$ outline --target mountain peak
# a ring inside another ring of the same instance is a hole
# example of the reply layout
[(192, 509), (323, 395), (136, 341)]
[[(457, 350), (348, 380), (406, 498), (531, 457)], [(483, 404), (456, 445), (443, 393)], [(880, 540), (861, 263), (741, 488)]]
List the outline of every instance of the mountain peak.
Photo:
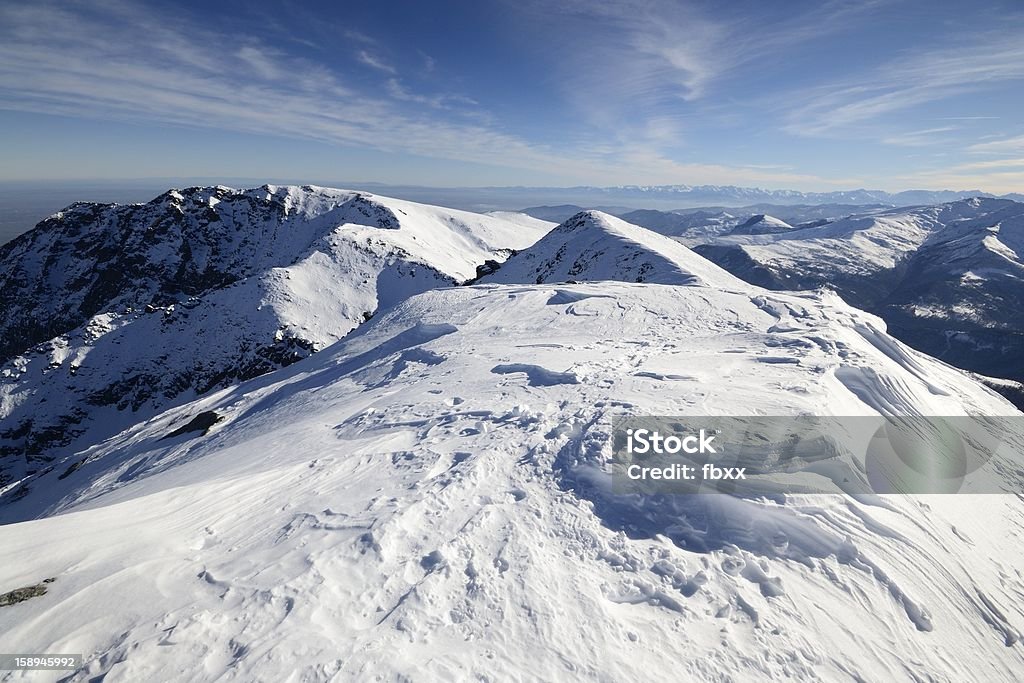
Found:
[(771, 234), (785, 232), (794, 229), (792, 225), (782, 220), (766, 214), (755, 214), (732, 230), (730, 234), (734, 234), (738, 235), (743, 234), (753, 235), (762, 234)]
[(482, 282), (521, 283), (609, 280), (628, 282), (648, 282), (666, 284), (711, 285), (733, 290), (745, 288), (744, 283), (672, 239), (597, 210), (584, 210), (568, 219), (531, 247), (509, 259), (497, 272), (485, 277)]

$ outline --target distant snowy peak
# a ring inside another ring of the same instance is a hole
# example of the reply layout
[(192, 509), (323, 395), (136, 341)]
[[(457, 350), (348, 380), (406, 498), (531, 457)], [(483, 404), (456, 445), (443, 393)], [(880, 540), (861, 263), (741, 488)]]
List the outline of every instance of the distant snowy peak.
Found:
[(753, 235), (782, 233), (795, 229), (792, 225), (782, 220), (766, 214), (758, 214), (751, 217), (747, 220), (733, 229), (730, 233), (736, 235), (742, 234)]
[(619, 215), (623, 220), (668, 236), (677, 237), (684, 236), (688, 237), (713, 236), (728, 231), (737, 221), (737, 217), (724, 211), (710, 211), (702, 210), (690, 212), (671, 212), (641, 209)]
[(744, 283), (672, 239), (599, 211), (583, 211), (564, 222), (530, 248), (510, 258), (496, 273), (486, 276), (480, 282), (538, 284), (552, 282), (609, 280), (628, 282), (707, 285), (730, 289), (745, 288)]

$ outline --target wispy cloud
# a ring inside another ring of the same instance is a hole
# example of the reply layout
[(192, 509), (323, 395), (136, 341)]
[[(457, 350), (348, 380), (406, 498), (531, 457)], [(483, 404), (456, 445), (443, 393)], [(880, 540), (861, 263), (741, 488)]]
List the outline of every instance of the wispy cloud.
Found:
[(534, 21), (533, 29), (543, 35), (553, 57), (552, 71), (570, 111), (593, 133), (585, 143), (591, 148), (606, 144), (643, 149), (677, 158), (686, 155), (698, 127), (712, 118), (717, 125), (743, 118), (721, 99), (735, 97), (729, 90), (728, 80), (752, 64), (780, 61), (810, 44), (819, 44), (837, 33), (853, 29), (889, 0), (868, 0), (856, 3), (839, 0), (827, 0), (804, 12), (773, 12), (767, 8), (734, 9), (729, 3), (713, 5), (673, 0), (508, 0), (522, 16)]
[[(954, 163), (936, 169), (921, 171), (904, 176), (901, 181), (905, 187), (953, 187), (965, 189), (981, 189), (995, 193), (1024, 192), (1024, 156), (1015, 158), (995, 159)], [(1024, 154), (1024, 138), (1019, 143), (1018, 154)]]
[(975, 144), (968, 147), (967, 151), (972, 153), (989, 154), (1017, 154), (1024, 153), (1024, 135), (1019, 136), (999, 139), (988, 142)]
[(397, 74), (397, 70), (392, 66), (383, 61), (382, 59), (366, 50), (360, 50), (357, 54), (357, 58), (359, 62), (374, 69), (390, 74)]
[(954, 166), (951, 170), (962, 171), (967, 171), (1010, 168), (1015, 168), (1024, 169), (1024, 158), (1014, 158), (1010, 159), (1003, 159), (984, 161), (970, 162)]
[(410, 91), (398, 78), (389, 78), (386, 83), (387, 90), (393, 99), (408, 102), (412, 102), (439, 109), (449, 108), (456, 105), (474, 106), (478, 104), (475, 100), (465, 95), (450, 93), (427, 95), (420, 94)]
[[(591, 79), (606, 95), (623, 98), (643, 96), (691, 101), (702, 98), (715, 80), (739, 66), (851, 28), (857, 17), (868, 15), (886, 0), (867, 0), (857, 3), (834, 0), (823, 2), (811, 11), (767, 18), (763, 13), (713, 14), (693, 3), (670, 0), (571, 0), (526, 2), (517, 0), (515, 5), (534, 12), (543, 23), (557, 23), (566, 41), (564, 59), (575, 68), (569, 79), (570, 87), (588, 86)], [(552, 16), (560, 16), (564, 21), (553, 22)]]
[[(975, 35), (971, 44), (949, 45), (902, 57), (856, 77), (812, 89), (784, 94), (786, 101), (802, 103), (789, 113), (786, 131), (796, 134), (815, 136), (844, 134), (891, 114), (966, 93), (982, 91), (986, 88), (1024, 79), (1024, 45), (1017, 30), (1000, 34)], [(965, 119), (979, 119), (984, 117), (961, 117)]]
[(957, 188), (967, 190), (977, 189), (997, 194), (1021, 192), (1024, 187), (1024, 167), (1013, 170), (987, 170), (962, 166), (955, 166), (947, 168), (904, 175), (895, 189), (908, 189), (926, 187)]
[[(389, 76), (377, 91), (356, 86), (324, 65), (282, 52), (251, 37), (226, 35), (114, 1), (89, 7), (54, 4), (0, 4), (0, 108), (81, 117), (193, 126), (307, 139), (332, 144), (525, 170), (596, 184), (643, 182), (705, 182), (725, 184), (836, 185), (848, 180), (713, 164), (677, 163), (653, 149), (613, 144), (603, 148), (553, 147), (524, 139), (491, 122), (467, 96), (421, 94), (409, 89), (384, 61), (374, 68)], [(456, 111), (463, 105), (470, 113)]]
[(363, 32), (349, 28), (344, 30), (342, 34), (347, 40), (369, 45), (376, 45), (377, 43), (376, 39)]
[(883, 143), (891, 145), (911, 147), (916, 147), (929, 146), (948, 141), (948, 136), (942, 134), (960, 130), (955, 126), (946, 126), (912, 131), (889, 136), (882, 139)]
[[(290, 136), (480, 162), (493, 161), (495, 150), (502, 150), (510, 164), (532, 167), (557, 165), (551, 152), (513, 136), (485, 127), (425, 117), (422, 109), (411, 111), (395, 107), (388, 97), (357, 92), (322, 65), (289, 56), (250, 40), (237, 39), (154, 19), (128, 5), (108, 4), (101, 18), (54, 5), (0, 7), (0, 100), (6, 109), (192, 125)], [(404, 106), (459, 103), (456, 95), (445, 95), (436, 102), (402, 89), (395, 81)]]
[(279, 65), (280, 55), (255, 46), (244, 46), (237, 51), (236, 56), (264, 80), (273, 81), (279, 80), (284, 77)]
[(431, 56), (427, 54), (422, 51), (418, 51), (419, 55), (423, 61), (423, 68), (426, 72), (430, 73), (435, 71), (436, 66), (436, 60)]

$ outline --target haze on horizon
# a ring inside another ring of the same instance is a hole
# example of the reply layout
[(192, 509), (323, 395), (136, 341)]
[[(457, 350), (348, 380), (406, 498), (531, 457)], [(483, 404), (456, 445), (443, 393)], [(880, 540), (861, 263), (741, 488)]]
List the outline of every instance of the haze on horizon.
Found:
[(177, 177), (355, 178), (371, 182), (433, 186), (721, 184), (820, 191), (865, 187), (896, 191), (914, 188), (1021, 192), (1024, 185), (1024, 8), (1018, 2), (889, 0), (767, 3), (495, 0), (481, 3), (260, 2), (182, 3), (174, 10), (154, 2), (20, 3), (0, 2), (0, 181)]

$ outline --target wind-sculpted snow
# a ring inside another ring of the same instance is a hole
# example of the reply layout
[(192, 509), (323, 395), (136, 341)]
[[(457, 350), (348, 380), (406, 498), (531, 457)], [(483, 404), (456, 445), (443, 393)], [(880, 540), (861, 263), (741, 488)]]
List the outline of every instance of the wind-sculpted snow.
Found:
[(681, 240), (726, 269), (752, 283), (775, 289), (806, 289), (826, 286), (835, 289), (850, 303), (884, 317), (891, 333), (912, 346), (953, 364), (985, 375), (1024, 380), (1024, 328), (1020, 312), (1024, 302), (1024, 204), (1008, 200), (975, 198), (937, 206), (903, 209), (846, 218), (817, 227), (795, 228), (776, 234), (742, 235), (737, 229), (726, 236), (693, 238)]
[[(615, 496), (610, 488), (611, 420), (615, 415), (869, 415), (894, 405), (912, 415), (1013, 414), (1013, 406), (964, 374), (891, 340), (877, 318), (850, 308), (834, 295), (606, 281), (599, 283), (483, 285), (427, 291), (381, 313), (346, 339), (289, 367), (176, 407), (57, 465), (37, 482), (37, 493), (4, 509), (5, 519), (46, 518), (0, 527), (0, 546), (16, 561), (0, 563), (0, 592), (54, 578), (44, 595), (0, 610), (0, 631), (10, 651), (83, 652), (88, 664), (69, 680), (453, 680), (1019, 680), (1024, 582), (1016, 563), (1024, 544), (1024, 500), (1014, 496), (785, 496), (771, 500), (718, 496)], [(184, 429), (205, 414), (206, 432)]]
[[(539, 238), (548, 226), (536, 220), (508, 220), (330, 188), (266, 186), (242, 192), (220, 187), (171, 191), (142, 206), (74, 204), (0, 250), (0, 356), (7, 360), (0, 368), (0, 488), (46, 468), (53, 457), (90, 445), (170, 406), (289, 364), (344, 337), (378, 310), (425, 290), (457, 284), (476, 277), (479, 266), (500, 261)], [(28, 493), (24, 487), (8, 492), (8, 497)]]

